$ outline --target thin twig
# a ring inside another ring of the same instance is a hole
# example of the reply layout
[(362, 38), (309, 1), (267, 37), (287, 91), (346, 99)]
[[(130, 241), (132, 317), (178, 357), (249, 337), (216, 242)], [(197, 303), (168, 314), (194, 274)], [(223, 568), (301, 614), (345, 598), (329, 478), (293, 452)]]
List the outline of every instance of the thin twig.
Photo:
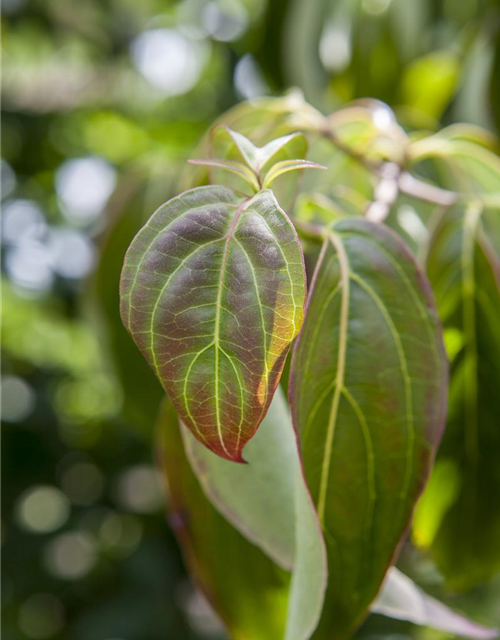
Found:
[[(448, 207), (456, 203), (460, 198), (460, 194), (456, 192), (443, 189), (416, 178), (407, 171), (402, 171), (399, 176), (398, 183), (398, 187), (400, 192), (415, 198), (438, 205)], [(343, 143), (332, 129), (325, 128), (321, 130), (321, 134), (333, 144), (339, 150), (357, 162), (382, 180), (385, 176), (384, 168), (387, 163), (383, 161), (373, 160), (365, 156), (350, 146)]]

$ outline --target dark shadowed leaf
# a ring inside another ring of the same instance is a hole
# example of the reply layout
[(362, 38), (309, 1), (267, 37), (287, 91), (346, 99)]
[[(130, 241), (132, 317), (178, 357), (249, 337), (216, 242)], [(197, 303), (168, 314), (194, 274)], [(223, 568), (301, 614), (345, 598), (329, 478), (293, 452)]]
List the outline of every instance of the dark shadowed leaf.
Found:
[(432, 547), (438, 566), (454, 588), (466, 588), (487, 580), (500, 568), (500, 467), (497, 460), (500, 446), (500, 263), (481, 230), (481, 208), (473, 204), (465, 212), (457, 208), (445, 214), (434, 232), (427, 260), (428, 275), (435, 292), (451, 362), (450, 407), (446, 432), (439, 454), (436, 470), (417, 510), (414, 534), (417, 543)]
[(360, 219), (336, 222), (324, 244), (315, 272), (304, 326), (294, 351), (291, 379), (292, 416), (299, 434), (306, 478), (322, 524), (328, 554), (329, 582), (322, 619), (314, 638), (346, 638), (363, 617), (377, 592), (408, 523), (415, 501), (424, 485), (435, 449), (440, 439), (446, 410), (446, 369), (444, 351), (432, 295), (425, 277), (401, 241), (389, 230)]
[(264, 416), (277, 386), (289, 346), (302, 326), (305, 285), (302, 251), (290, 220), (279, 207), (271, 191), (265, 190), (246, 200), (227, 187), (199, 187), (179, 196), (160, 207), (132, 242), (126, 257), (121, 279), (121, 315), (125, 325), (164, 386), (183, 421), (200, 441), (220, 456), (242, 462), (242, 449), (255, 432)]

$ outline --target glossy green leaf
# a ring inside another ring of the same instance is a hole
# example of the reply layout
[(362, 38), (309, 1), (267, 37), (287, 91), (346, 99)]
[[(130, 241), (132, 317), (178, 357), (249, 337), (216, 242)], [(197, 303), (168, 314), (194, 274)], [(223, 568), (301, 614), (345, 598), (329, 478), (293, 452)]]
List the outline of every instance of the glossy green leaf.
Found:
[(446, 366), (443, 346), (432, 295), (425, 277), (402, 242), (389, 230), (361, 219), (350, 219), (335, 223), (325, 241), (312, 283), (305, 323), (294, 350), (291, 379), (292, 416), (300, 438), (305, 475), (322, 524), (328, 554), (329, 582), (322, 619), (314, 638), (346, 638), (363, 617), (379, 588), (409, 521), (415, 501), (423, 487), (443, 428), (446, 406)]
[(285, 638), (289, 640), (306, 640), (315, 628), (321, 612), (326, 581), (326, 562), (324, 544), (315, 510), (304, 480), (289, 409), (282, 390), (278, 387), (275, 396), (259, 430), (245, 450), (249, 465), (235, 465), (216, 456), (197, 442), (187, 429), (183, 431), (186, 454), (207, 497), (218, 510), (241, 533), (260, 548), (281, 566), (293, 570)]
[(191, 190), (171, 200), (159, 208), (133, 241), (127, 253), (121, 279), (121, 313), (123, 322), (167, 391), (183, 421), (203, 444), (225, 458), (242, 462), (242, 449), (256, 431), (266, 412), (278, 383), (289, 346), (302, 326), (305, 284), (302, 252), (293, 226), (269, 190), (261, 191), (250, 199), (241, 197), (232, 190), (222, 187), (210, 186)]
[(158, 423), (158, 460), (168, 483), (169, 505), (169, 522), (178, 539), (189, 571), (235, 640), (265, 640), (282, 638), (284, 634), (290, 575), (276, 565), (261, 551), (236, 530), (208, 501), (187, 460), (179, 428), (177, 416), (170, 402), (166, 401), (160, 413)]
[(458, 336), (457, 345), (451, 365), (450, 406), (447, 427), (438, 458), (436, 472), (443, 476), (439, 482), (433, 478), (418, 510), (415, 535), (417, 541), (431, 546), (438, 565), (452, 587), (467, 588), (487, 580), (500, 569), (500, 467), (497, 460), (500, 447), (500, 262), (482, 231), (480, 207), (473, 205), (466, 210), (451, 210), (443, 216), (432, 237), (427, 262), (428, 275), (435, 291), (439, 312), (446, 331)]
[(498, 629), (489, 628), (472, 621), (452, 610), (420, 589), (413, 581), (393, 566), (387, 574), (380, 592), (370, 609), (372, 613), (376, 613), (400, 620), (406, 620), (418, 625), (434, 628), (455, 635), (485, 640), (499, 637)]

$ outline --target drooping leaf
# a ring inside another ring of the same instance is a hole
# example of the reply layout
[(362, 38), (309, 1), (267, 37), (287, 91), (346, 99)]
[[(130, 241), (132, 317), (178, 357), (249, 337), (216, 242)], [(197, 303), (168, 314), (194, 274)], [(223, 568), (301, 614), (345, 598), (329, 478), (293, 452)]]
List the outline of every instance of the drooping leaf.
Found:
[(497, 253), (500, 254), (500, 159), (492, 148), (492, 143), (488, 134), (477, 128), (472, 132), (466, 127), (456, 125), (443, 130), (438, 134), (414, 142), (409, 149), (409, 160), (417, 164), (417, 169), (421, 163), (431, 161), (435, 166), (440, 185), (464, 194), (468, 198), (477, 197), (486, 205), (482, 215), (485, 228)]
[(288, 409), (282, 390), (279, 386), (268, 411), (257, 433), (248, 444), (244, 454), (249, 465), (236, 465), (215, 455), (196, 440), (189, 430), (184, 427), (182, 431), (186, 454), (206, 495), (226, 519), (251, 541), (263, 549), (277, 564), (291, 571), (294, 560), (295, 534), (295, 475), (299, 463), (296, 443)]
[(450, 609), (445, 605), (427, 594), (421, 589), (409, 578), (393, 566), (387, 574), (378, 597), (370, 608), (370, 612), (401, 620), (406, 620), (421, 626), (426, 626), (460, 636), (479, 639), (490, 639), (497, 638), (499, 634), (498, 630), (486, 627), (472, 621), (460, 614)]
[(326, 581), (326, 566), (324, 544), (313, 505), (305, 484), (289, 410), (282, 390), (278, 387), (272, 403), (257, 434), (248, 445), (245, 452), (249, 465), (235, 465), (216, 456), (198, 443), (186, 428), (183, 433), (186, 453), (193, 469), (207, 497), (237, 530), (260, 548), (280, 565), (293, 570), (285, 638), (287, 640), (306, 640), (315, 628), (321, 612)]
[(286, 215), (279, 207), (271, 191), (262, 191), (250, 199), (244, 199), (231, 190), (216, 186), (195, 188), (161, 206), (132, 242), (126, 257), (121, 280), (121, 311), (123, 322), (162, 383), (183, 421), (203, 444), (225, 458), (242, 462), (242, 449), (257, 429), (265, 414), (277, 385), (290, 344), (301, 328), (305, 293), (303, 258), (294, 228)]
[(188, 569), (205, 595), (228, 629), (233, 639), (240, 640), (265, 640), (282, 638), (284, 634), (290, 575), (276, 565), (258, 548), (251, 543), (220, 515), (206, 498), (191, 468), (186, 456), (176, 414), (170, 402), (166, 400), (160, 413), (158, 421), (158, 460), (168, 483), (169, 505), (169, 521), (179, 541)]
[(300, 437), (305, 475), (322, 524), (328, 554), (329, 582), (322, 619), (314, 638), (345, 638), (362, 619), (378, 590), (408, 523), (415, 502), (426, 480), (432, 458), (441, 436), (446, 407), (446, 362), (432, 294), (425, 277), (407, 249), (390, 230), (361, 219), (350, 219), (336, 223), (324, 244), (315, 272), (304, 326), (294, 350), (290, 395), (294, 422)]
[[(452, 587), (467, 588), (489, 579), (500, 567), (500, 467), (497, 460), (500, 447), (500, 263), (481, 230), (481, 208), (474, 205), (465, 210), (453, 209), (443, 216), (432, 237), (427, 262), (428, 275), (436, 295), (439, 312), (447, 334), (457, 337), (451, 364), (450, 405), (447, 427), (438, 458), (437, 474), (446, 466), (448, 483), (431, 481), (418, 508), (415, 535), (416, 541), (431, 546), (438, 565)], [(447, 493), (448, 499), (443, 501), (443, 492)]]

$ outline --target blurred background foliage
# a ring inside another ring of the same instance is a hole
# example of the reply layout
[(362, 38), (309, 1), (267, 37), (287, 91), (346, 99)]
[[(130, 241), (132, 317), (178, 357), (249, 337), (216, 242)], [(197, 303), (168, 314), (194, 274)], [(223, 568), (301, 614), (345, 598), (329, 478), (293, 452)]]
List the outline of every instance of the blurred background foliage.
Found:
[[(152, 455), (153, 425), (162, 390), (121, 326), (118, 315), (118, 278), (125, 249), (136, 230), (159, 204), (175, 193), (180, 170), (211, 122), (236, 102), (262, 95), (278, 95), (290, 86), (299, 86), (311, 103), (327, 112), (367, 95), (389, 103), (404, 126), (432, 131), (458, 120), (480, 125), (497, 134), (500, 126), (500, 4), (493, 0), (84, 0), (3, 0), (2, 280), (3, 556), (4, 639), (117, 640), (223, 639), (224, 632), (190, 582), (164, 515), (164, 498)], [(487, 624), (500, 624), (500, 580), (463, 595), (445, 593), (432, 562), (407, 546), (403, 551), (401, 565), (431, 591)], [(436, 640), (444, 635), (373, 616), (358, 633), (362, 637)]]

